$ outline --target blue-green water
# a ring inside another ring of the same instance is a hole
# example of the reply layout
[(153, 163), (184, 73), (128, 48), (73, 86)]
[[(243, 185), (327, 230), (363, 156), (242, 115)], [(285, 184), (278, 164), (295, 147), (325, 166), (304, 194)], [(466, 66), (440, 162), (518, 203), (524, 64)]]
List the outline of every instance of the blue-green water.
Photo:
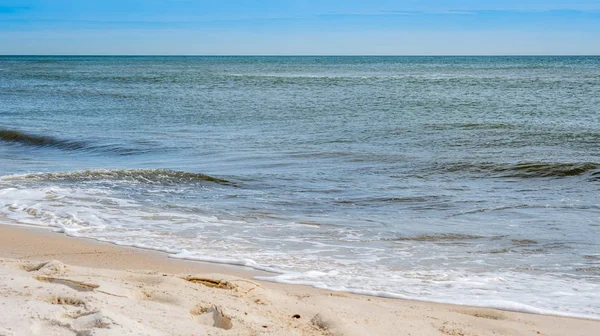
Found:
[(600, 57), (0, 57), (0, 222), (51, 227), (69, 234), (168, 251), (174, 257), (235, 263), (278, 272), (268, 279), (361, 293), (600, 318)]

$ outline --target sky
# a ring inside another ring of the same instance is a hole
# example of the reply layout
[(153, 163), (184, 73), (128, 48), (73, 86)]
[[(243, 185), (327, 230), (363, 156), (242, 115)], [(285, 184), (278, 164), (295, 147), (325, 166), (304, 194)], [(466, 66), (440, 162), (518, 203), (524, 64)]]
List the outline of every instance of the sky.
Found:
[(600, 55), (600, 0), (395, 0), (295, 0), (65, 0), (0, 0), (0, 54), (55, 55), (267, 55)]

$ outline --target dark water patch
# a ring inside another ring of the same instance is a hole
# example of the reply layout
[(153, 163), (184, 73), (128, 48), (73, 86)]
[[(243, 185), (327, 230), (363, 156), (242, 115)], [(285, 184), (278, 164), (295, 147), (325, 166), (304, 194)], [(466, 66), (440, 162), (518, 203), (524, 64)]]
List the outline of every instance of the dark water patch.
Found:
[(556, 242), (552, 242), (554, 243), (547, 243), (542, 246), (547, 250), (552, 249), (565, 249), (570, 248), (570, 245), (566, 243)]
[(542, 248), (538, 248), (532, 249), (525, 248), (518, 251), (518, 253), (525, 254), (541, 254), (546, 252), (546, 249)]
[(466, 215), (470, 215), (483, 213), (490, 212), (507, 210), (520, 209), (528, 208), (532, 208), (534, 206), (523, 204), (519, 204), (521, 205), (515, 205), (498, 207), (494, 208), (483, 208), (465, 211), (459, 212), (448, 216), (451, 217), (456, 217)]
[(111, 77), (101, 76), (89, 78), (90, 80), (105, 81), (107, 82), (124, 83), (130, 84), (135, 83), (146, 83), (150, 84), (167, 83), (173, 84), (174, 83), (185, 81), (185, 79), (180, 76), (172, 75), (143, 75), (139, 76), (113, 76)]
[(73, 80), (78, 80), (72, 73), (62, 71), (58, 72), (45, 72), (43, 68), (38, 71), (26, 72), (21, 72), (16, 75), (24, 79), (31, 80), (54, 81), (59, 81), (61, 82)]
[(586, 174), (597, 174), (600, 167), (598, 164), (588, 162), (578, 163), (551, 163), (524, 162), (504, 167), (496, 167), (495, 172), (508, 177), (521, 177), (525, 178), (546, 177), (561, 177), (576, 176)]
[(583, 258), (587, 260), (589, 260), (593, 262), (597, 262), (600, 263), (600, 255), (584, 255)]
[(461, 124), (457, 126), (458, 128), (463, 129), (469, 130), (472, 129), (476, 130), (483, 129), (508, 129), (513, 128), (513, 126), (508, 124), (501, 124), (495, 123), (489, 124), (471, 123), (467, 123), (465, 124)]
[(12, 143), (41, 148), (54, 148), (66, 151), (72, 151), (101, 154), (110, 154), (126, 156), (141, 154), (152, 151), (151, 149), (131, 148), (124, 147), (113, 144), (95, 144), (91, 142), (78, 140), (69, 140), (48, 136), (30, 134), (15, 130), (5, 129), (0, 129), (0, 142)]
[(163, 169), (132, 169), (128, 170), (88, 170), (69, 172), (39, 173), (38, 174), (18, 175), (8, 176), (1, 178), (1, 180), (10, 181), (23, 180), (28, 181), (51, 182), (71, 182), (117, 181), (132, 182), (146, 184), (166, 185), (208, 182), (226, 185), (234, 185), (231, 182), (203, 174)]
[(590, 180), (596, 180), (600, 178), (600, 165), (592, 162), (576, 162), (572, 163), (552, 162), (525, 162), (498, 164), (499, 163), (480, 163), (458, 162), (456, 163), (450, 163), (438, 164), (435, 170), (444, 173), (475, 173), (484, 174), (489, 177), (529, 178), (562, 178), (576, 176), (583, 176), (587, 175)]
[(563, 249), (567, 249), (571, 247), (566, 243), (556, 242), (541, 244), (535, 240), (527, 239), (514, 239), (510, 241), (511, 246), (503, 248), (499, 248), (486, 251), (479, 252), (477, 253), (494, 254), (503, 254), (507, 253), (526, 254), (531, 254), (548, 253), (552, 250)]
[(14, 130), (0, 129), (0, 141), (19, 143), (32, 146), (45, 147), (53, 147), (68, 150), (79, 150), (87, 148), (88, 144), (84, 142), (78, 141), (61, 140), (53, 137), (32, 135)]
[(436, 245), (443, 246), (456, 246), (467, 247), (471, 245), (472, 244), (464, 242), (456, 241), (438, 241), (440, 242), (435, 242)]
[(421, 203), (438, 200), (442, 197), (440, 196), (417, 196), (415, 197), (377, 197), (365, 198), (347, 199), (337, 200), (336, 203), (341, 204), (351, 204), (355, 205), (368, 204), (397, 203)]
[(511, 66), (496, 66), (488, 68), (484, 68), (484, 69), (493, 70), (506, 70), (508, 69), (513, 70), (517, 70), (538, 69), (543, 69), (558, 68), (562, 68), (556, 65), (552, 65), (548, 64), (550, 65), (531, 65)]
[(434, 124), (425, 127), (428, 129), (438, 131), (444, 131), (456, 129), (463, 130), (481, 130), (492, 129), (490, 130), (497, 129), (512, 129), (516, 127), (510, 124), (500, 123), (449, 123), (447, 124)]
[(502, 254), (512, 252), (513, 250), (508, 248), (505, 248), (501, 249), (496, 249), (488, 251), (487, 252), (487, 253), (492, 254)]
[(91, 90), (73, 90), (75, 89), (67, 90), (58, 90), (54, 89), (53, 92), (65, 95), (77, 96), (86, 97), (105, 97), (117, 99), (133, 99), (143, 97), (144, 99), (148, 99), (151, 97), (140, 95), (131, 95), (123, 93), (115, 92), (107, 92)]
[(526, 239), (513, 239), (511, 241), (513, 245), (522, 246), (526, 246), (538, 244), (538, 242), (534, 240)]
[(589, 180), (592, 181), (596, 181), (600, 180), (600, 171), (596, 171), (592, 173), (591, 173), (589, 177)]
[(265, 219), (282, 221), (286, 221), (291, 220), (285, 216), (274, 214), (275, 213), (255, 211), (250, 213), (249, 213), (242, 216), (240, 217), (244, 220), (260, 220)]
[(6, 93), (23, 93), (32, 92), (32, 90), (25, 89), (21, 88), (10, 88), (8, 89), (3, 89), (3, 92)]
[(17, 75), (22, 78), (26, 79), (52, 81), (68, 82), (71, 81), (81, 83), (102, 83), (125, 84), (164, 84), (189, 83), (190, 79), (184, 76), (169, 74), (150, 74), (150, 73), (126, 75), (118, 74), (109, 74), (97, 71), (91, 72), (67, 71), (57, 71), (56, 66), (51, 71), (43, 67), (41, 68), (35, 68), (20, 72)]
[(37, 59), (39, 60), (35, 60), (31, 61), (32, 63), (45, 64), (56, 64), (61, 63), (61, 60), (51, 59)]
[(289, 86), (323, 86), (327, 87), (336, 86), (363, 85), (366, 78), (358, 77), (336, 76), (324, 76), (314, 75), (316, 76), (304, 75), (297, 76), (291, 75), (234, 75), (225, 75), (225, 81), (230, 81), (235, 83), (258, 84), (268, 87)]
[(501, 249), (496, 249), (488, 251), (482, 253), (493, 254), (504, 254), (508, 253), (525, 254), (538, 254), (547, 252), (548, 251), (544, 248), (505, 248)]
[(450, 241), (455, 240), (473, 240), (484, 239), (488, 237), (476, 235), (462, 234), (455, 233), (451, 234), (435, 234), (411, 236), (407, 237), (387, 238), (381, 240), (388, 241), (407, 241), (430, 242)]

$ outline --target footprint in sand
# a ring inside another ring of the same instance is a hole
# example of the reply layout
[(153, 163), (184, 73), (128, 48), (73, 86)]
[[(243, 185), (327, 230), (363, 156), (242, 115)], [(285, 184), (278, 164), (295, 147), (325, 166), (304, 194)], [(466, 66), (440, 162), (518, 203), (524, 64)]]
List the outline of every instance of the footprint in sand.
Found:
[(212, 279), (208, 278), (192, 277), (186, 277), (181, 279), (197, 284), (200, 284), (209, 287), (213, 288), (228, 289), (236, 289), (237, 287), (236, 285), (231, 283), (227, 281)]
[(503, 320), (507, 319), (507, 317), (501, 313), (496, 311), (484, 309), (464, 309), (460, 310), (457, 310), (457, 312), (463, 314), (473, 316), (475, 317), (488, 319), (495, 320)]
[(310, 323), (319, 329), (327, 331), (335, 327), (335, 322), (332, 320), (325, 317), (320, 314), (316, 314), (311, 320)]
[(114, 321), (108, 317), (104, 316), (101, 311), (96, 311), (94, 312), (86, 312), (75, 314), (66, 318), (68, 319), (46, 319), (42, 321), (39, 321), (32, 326), (31, 330), (34, 335), (64, 334), (66, 330), (72, 332), (77, 336), (93, 335), (93, 329), (109, 329), (114, 323)]
[(93, 291), (100, 286), (99, 285), (86, 283), (84, 282), (68, 279), (49, 277), (43, 276), (39, 276), (34, 278), (39, 281), (64, 285), (68, 287), (78, 291), (85, 292)]
[(57, 260), (48, 261), (34, 264), (27, 263), (21, 266), (25, 271), (30, 272), (38, 272), (36, 273), (49, 276), (54, 275), (65, 275), (68, 271), (68, 267), (63, 263)]
[(60, 305), (79, 306), (85, 306), (85, 302), (79, 298), (66, 296), (51, 296), (45, 299), (45, 301), (55, 305)]
[(89, 314), (83, 315), (75, 319), (72, 323), (72, 328), (79, 331), (87, 330), (96, 328), (105, 329), (110, 327), (114, 322), (108, 317), (104, 316), (102, 312), (97, 312)]
[(182, 300), (168, 293), (164, 292), (154, 292), (147, 290), (142, 290), (139, 294), (138, 298), (142, 300), (175, 305), (180, 305)]
[(209, 307), (201, 305), (198, 305), (189, 311), (195, 318), (198, 323), (222, 329), (228, 330), (232, 329), (233, 325), (231, 318), (224, 314), (221, 308), (214, 305)]

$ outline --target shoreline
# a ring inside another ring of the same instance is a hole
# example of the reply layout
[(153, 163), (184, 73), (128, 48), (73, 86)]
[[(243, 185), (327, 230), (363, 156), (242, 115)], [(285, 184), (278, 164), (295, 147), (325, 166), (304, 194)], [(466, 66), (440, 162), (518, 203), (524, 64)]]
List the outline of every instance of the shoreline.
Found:
[[(122, 246), (86, 238), (72, 237), (43, 228), (0, 224), (0, 293), (20, 292), (11, 286), (14, 278), (28, 284), (33, 274), (22, 269), (26, 265), (57, 260), (69, 271), (37, 270), (32, 273), (47, 272), (64, 282), (68, 279), (95, 279), (84, 274), (95, 274), (99, 288), (115, 288), (128, 293), (115, 302), (98, 299), (102, 292), (89, 294), (88, 301), (94, 301), (104, 315), (97, 318), (113, 321), (115, 335), (125, 331), (116, 331), (117, 325), (129, 325), (127, 321), (117, 322), (122, 314), (114, 314), (115, 307), (131, 301), (145, 307), (143, 312), (133, 312), (140, 316), (146, 314), (155, 315), (167, 325), (176, 315), (182, 327), (171, 330), (160, 330), (161, 325), (139, 323), (146, 329), (136, 334), (158, 334), (191, 335), (184, 326), (191, 325), (204, 330), (196, 334), (268, 334), (329, 335), (397, 335), (400, 329), (407, 335), (565, 335), (593, 335), (600, 326), (599, 320), (527, 313), (403, 299), (396, 299), (332, 291), (304, 285), (293, 285), (257, 280), (252, 277), (272, 274), (242, 266), (169, 258), (167, 253), (139, 248)], [(193, 286), (180, 279), (191, 276), (219, 281), (224, 279), (240, 288), (257, 293), (249, 296), (241, 295), (235, 291), (225, 291), (200, 285)], [(145, 278), (138, 286), (145, 288), (142, 292), (154, 291), (162, 294), (149, 297), (160, 297), (175, 291), (181, 295), (153, 300), (129, 293), (131, 284), (128, 279), (133, 275), (143, 274)], [(27, 334), (19, 322), (11, 320), (9, 315), (0, 317), (0, 334), (11, 335), (1, 328), (15, 324), (16, 335)], [(58, 319), (61, 324), (70, 326), (62, 333), (58, 328), (57, 335), (88, 330), (99, 331), (96, 327), (85, 328), (73, 321)], [(74, 290), (58, 284), (36, 284), (45, 292)], [(186, 301), (192, 296), (197, 301), (206, 301), (205, 313), (193, 315), (194, 303)], [(32, 302), (31, 310), (37, 311), (36, 316), (45, 315), (48, 302)], [(61, 311), (71, 309), (53, 303), (51, 307)], [(15, 301), (7, 294), (0, 301)], [(173, 315), (159, 316), (165, 309)], [(112, 328), (101, 329), (103, 335)], [(232, 324), (232, 329), (220, 328)], [(42, 294), (32, 293), (31, 298)], [(297, 314), (302, 318), (291, 318)]]

